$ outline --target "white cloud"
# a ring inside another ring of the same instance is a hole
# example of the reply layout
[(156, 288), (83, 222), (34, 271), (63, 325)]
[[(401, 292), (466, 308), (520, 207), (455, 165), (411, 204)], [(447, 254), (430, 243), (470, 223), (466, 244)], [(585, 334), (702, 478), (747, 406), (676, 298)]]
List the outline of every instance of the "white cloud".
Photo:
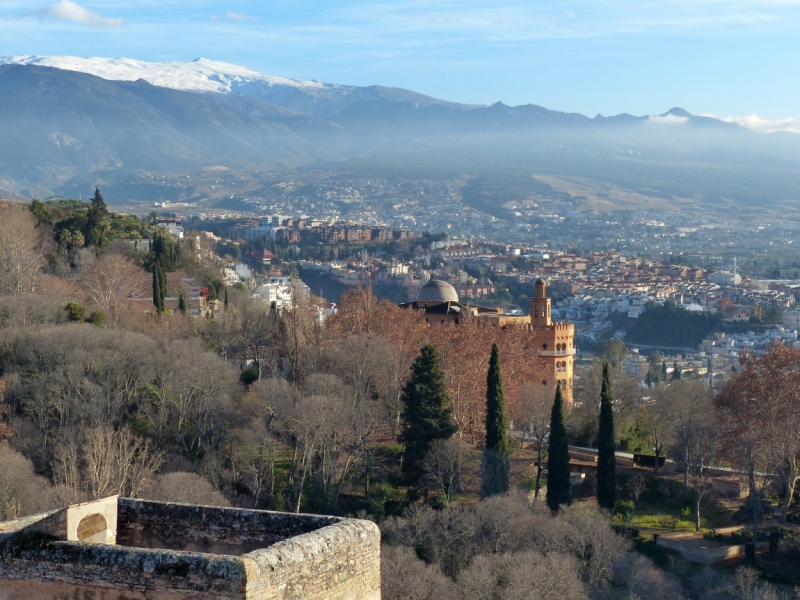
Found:
[(648, 122), (656, 124), (666, 124), (670, 125), (677, 124), (682, 124), (688, 121), (688, 117), (666, 114), (668, 115), (656, 116), (648, 116)]
[(70, 0), (62, 0), (48, 7), (39, 9), (31, 13), (40, 18), (50, 18), (56, 20), (73, 22), (91, 27), (100, 28), (110, 28), (123, 26), (125, 22), (123, 18), (106, 18)]
[(800, 119), (792, 118), (777, 119), (773, 120), (761, 118), (754, 114), (742, 117), (727, 117), (721, 120), (728, 122), (735, 123), (741, 126), (760, 133), (788, 132), (800, 134)]
[(249, 22), (258, 21), (258, 17), (250, 16), (245, 14), (228, 11), (224, 16), (220, 17), (215, 15), (211, 17), (211, 20), (217, 22)]

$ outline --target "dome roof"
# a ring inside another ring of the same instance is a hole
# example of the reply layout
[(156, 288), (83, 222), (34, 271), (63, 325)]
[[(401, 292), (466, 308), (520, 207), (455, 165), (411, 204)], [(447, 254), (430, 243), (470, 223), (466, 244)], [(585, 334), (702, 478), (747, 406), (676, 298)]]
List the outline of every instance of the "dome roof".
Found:
[(458, 295), (454, 287), (448, 283), (440, 280), (430, 280), (420, 288), (417, 297), (417, 301), (436, 302), (459, 302)]

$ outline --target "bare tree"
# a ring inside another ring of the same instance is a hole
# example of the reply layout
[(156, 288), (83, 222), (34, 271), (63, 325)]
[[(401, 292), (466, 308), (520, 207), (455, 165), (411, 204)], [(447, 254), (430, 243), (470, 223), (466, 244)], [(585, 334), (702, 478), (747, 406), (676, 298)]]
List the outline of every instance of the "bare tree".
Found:
[(434, 488), (438, 490), (442, 495), (445, 505), (449, 505), (456, 493), (461, 491), (463, 465), (467, 451), (463, 442), (458, 437), (453, 437), (446, 440), (436, 440), (433, 444), (423, 463), (426, 479), (432, 483)]
[(130, 299), (135, 299), (143, 296), (147, 292), (150, 281), (149, 277), (143, 269), (135, 265), (132, 260), (120, 254), (108, 253), (99, 258), (90, 266), (86, 269), (81, 281), (82, 287), (93, 301), (102, 309), (111, 315), (114, 323), (118, 323), (124, 304)]
[(206, 479), (196, 474), (187, 472), (173, 472), (160, 475), (151, 480), (141, 491), (140, 496), (145, 499), (167, 502), (173, 502), (211, 506), (220, 506), (225, 507), (230, 505), (226, 498)]
[(114, 430), (108, 427), (87, 430), (77, 443), (73, 442), (60, 447), (56, 462), (55, 474), (56, 482), (69, 490), (73, 490), (75, 497), (81, 497), (84, 492), (89, 499), (96, 499), (111, 495), (137, 496), (143, 487), (153, 476), (160, 466), (163, 459), (163, 453), (154, 450), (150, 442), (137, 437), (127, 429)]
[(690, 450), (689, 444), (693, 438), (693, 430), (698, 424), (707, 425), (715, 424), (717, 417), (714, 411), (712, 390), (700, 380), (676, 380), (664, 388), (656, 388), (663, 393), (660, 397), (670, 404), (668, 413), (672, 418), (674, 431), (672, 435), (668, 449), (682, 470), (685, 488), (689, 486), (690, 467), (689, 454)]
[(688, 466), (689, 476), (693, 487), (694, 509), (694, 514), (696, 531), (700, 531), (701, 521), (701, 500), (711, 488), (708, 468), (715, 456), (717, 448), (717, 433), (712, 424), (696, 423), (686, 428), (685, 435), (686, 458)]
[(10, 520), (44, 511), (53, 508), (55, 504), (55, 499), (51, 487), (45, 478), (35, 474), (32, 462), (6, 444), (0, 444), (0, 520)]
[(0, 208), (0, 293), (10, 293), (16, 295), (35, 290), (44, 263), (43, 240), (40, 232), (36, 225), (36, 220), (32, 213), (21, 205), (14, 204)]
[(113, 494), (128, 496), (137, 496), (146, 482), (154, 475), (161, 463), (163, 454), (154, 450), (149, 442), (135, 436), (127, 429), (115, 431), (109, 428), (98, 428), (87, 432), (83, 441), (82, 450), (84, 457), (84, 482), (90, 497), (94, 499)]
[(518, 401), (512, 410), (512, 414), (515, 426), (522, 429), (521, 443), (523, 446), (527, 435), (537, 444), (537, 468), (535, 485), (534, 500), (539, 502), (541, 477), (543, 471), (544, 447), (549, 435), (551, 413), (553, 400), (550, 387), (533, 384), (524, 384), (519, 393)]

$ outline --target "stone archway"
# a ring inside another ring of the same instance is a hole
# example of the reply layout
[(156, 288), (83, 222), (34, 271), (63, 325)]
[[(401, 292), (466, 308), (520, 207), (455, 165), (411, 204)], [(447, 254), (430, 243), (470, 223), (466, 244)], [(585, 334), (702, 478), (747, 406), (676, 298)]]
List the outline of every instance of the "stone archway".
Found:
[(101, 514), (95, 513), (85, 517), (79, 522), (77, 530), (77, 537), (79, 542), (102, 543), (107, 543), (108, 534), (108, 525), (106, 520)]

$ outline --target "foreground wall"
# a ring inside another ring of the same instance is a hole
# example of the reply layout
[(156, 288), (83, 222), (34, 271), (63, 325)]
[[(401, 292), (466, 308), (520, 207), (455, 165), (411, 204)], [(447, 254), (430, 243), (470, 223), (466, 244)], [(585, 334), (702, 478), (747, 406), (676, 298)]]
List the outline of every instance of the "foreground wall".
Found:
[[(186, 600), (190, 599), (317, 600), (380, 600), (380, 534), (376, 525), (367, 521), (316, 516), (166, 504), (119, 499), (119, 535), (121, 539), (136, 537), (187, 544), (187, 538), (205, 538), (208, 545), (234, 549), (237, 554), (257, 537), (271, 546), (236, 556), (165, 549), (130, 547), (108, 543), (89, 543), (59, 539), (65, 519), (60, 511), (0, 525), (0, 600)], [(111, 521), (111, 509), (106, 513)]]

